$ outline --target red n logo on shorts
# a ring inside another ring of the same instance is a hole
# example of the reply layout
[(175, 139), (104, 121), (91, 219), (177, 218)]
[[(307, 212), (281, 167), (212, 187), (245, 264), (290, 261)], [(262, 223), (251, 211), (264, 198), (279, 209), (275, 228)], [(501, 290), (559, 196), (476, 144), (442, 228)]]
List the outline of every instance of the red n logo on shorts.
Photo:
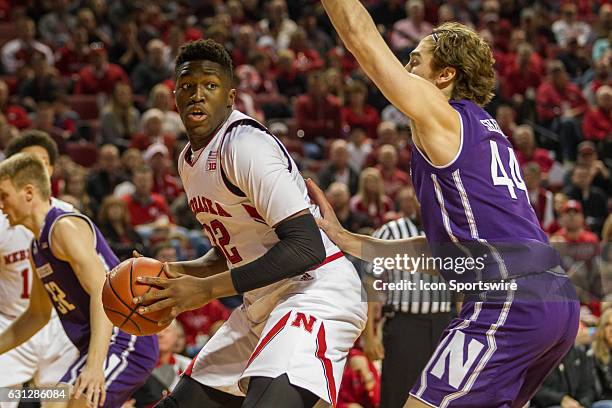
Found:
[(297, 312), (295, 320), (291, 323), (292, 326), (297, 327), (303, 327), (307, 332), (312, 333), (314, 323), (316, 322), (316, 318), (313, 316), (308, 315), (308, 319), (307, 317), (304, 313), (298, 312)]

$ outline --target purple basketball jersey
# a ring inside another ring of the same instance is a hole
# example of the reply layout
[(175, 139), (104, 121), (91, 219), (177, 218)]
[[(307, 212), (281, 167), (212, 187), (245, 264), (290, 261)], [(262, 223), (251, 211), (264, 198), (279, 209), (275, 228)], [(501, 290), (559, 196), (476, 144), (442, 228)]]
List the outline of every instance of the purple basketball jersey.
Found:
[(56, 221), (62, 217), (67, 216), (79, 217), (87, 221), (94, 232), (97, 252), (107, 271), (111, 269), (119, 263), (118, 259), (112, 251), (98, 229), (89, 218), (81, 214), (66, 212), (57, 208), (51, 208), (46, 217), (39, 239), (33, 242), (32, 255), (39, 275), (49, 295), (67, 334), (70, 339), (80, 351), (85, 351), (89, 344), (90, 332), (89, 315), (90, 297), (80, 283), (70, 264), (55, 257), (52, 253), (50, 247), (51, 233)]
[(463, 100), (448, 102), (459, 113), (461, 121), (461, 146), (454, 160), (446, 166), (434, 166), (418, 148), (413, 149), (411, 170), (414, 187), (421, 206), (424, 230), (435, 257), (482, 257), (484, 268), (462, 274), (450, 269), (440, 271), (445, 278), (461, 281), (494, 280), (520, 276), (530, 273), (543, 272), (560, 264), (558, 253), (549, 246), (546, 235), (542, 230), (529, 200), (522, 174), (510, 143), (497, 124), (485, 110), (470, 101)]
[[(88, 222), (94, 233), (97, 254), (104, 264), (107, 271), (116, 266), (119, 262), (117, 258), (98, 229), (90, 219), (82, 214), (67, 212), (57, 208), (52, 208), (47, 215), (39, 238), (32, 243), (32, 256), (40, 277), (60, 318), (66, 334), (79, 350), (79, 356), (60, 380), (65, 383), (74, 384), (81, 371), (86, 365), (91, 334), (90, 319), (90, 296), (81, 285), (70, 264), (55, 257), (51, 251), (50, 244), (53, 227), (58, 219), (68, 216), (81, 218)], [(104, 408), (120, 407), (138, 387), (144, 383), (155, 366), (158, 356), (157, 336), (133, 336), (114, 327), (104, 367), (105, 383), (107, 394)]]

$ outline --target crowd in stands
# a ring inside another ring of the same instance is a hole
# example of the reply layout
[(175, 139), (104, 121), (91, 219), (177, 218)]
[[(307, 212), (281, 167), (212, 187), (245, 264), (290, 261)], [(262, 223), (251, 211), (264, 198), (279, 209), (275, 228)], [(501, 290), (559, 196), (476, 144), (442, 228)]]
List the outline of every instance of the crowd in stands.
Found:
[[(410, 122), (372, 84), (337, 37), (318, 0), (167, 0), (27, 0), (0, 2), (0, 161), (9, 142), (23, 131), (40, 130), (54, 138), (59, 150), (52, 192), (95, 220), (119, 257), (125, 260), (134, 248), (144, 254), (191, 260), (211, 248), (188, 206), (176, 170), (177, 156), (188, 141), (173, 101), (174, 58), (183, 42), (208, 37), (226, 46), (234, 62), (238, 94), (235, 108), (263, 122), (287, 147), (306, 176), (314, 178), (325, 190), (343, 225), (353, 232), (370, 233), (386, 222), (402, 215), (398, 192), (411, 184), (409, 173), (411, 150)], [(584, 336), (575, 353), (592, 354), (594, 394), (583, 398), (558, 389), (560, 381), (546, 382), (553, 390), (535, 401), (536, 406), (588, 406), (599, 399), (612, 400), (612, 314), (603, 311), (612, 301), (611, 197), (612, 135), (612, 3), (606, 0), (553, 1), (549, 0), (479, 1), (363, 0), (384, 38), (404, 64), (413, 48), (440, 23), (457, 20), (474, 28), (493, 48), (497, 76), (496, 97), (486, 108), (513, 144), (524, 176), (525, 189), (543, 228), (562, 253), (565, 265), (578, 289), (583, 308)], [(237, 302), (229, 299), (179, 319), (185, 332), (184, 351), (193, 356)], [(339, 407), (377, 407), (371, 364), (357, 348), (344, 376), (354, 392), (341, 392)], [(563, 404), (558, 395), (571, 397), (580, 405)], [(163, 357), (163, 364), (173, 364), (172, 355)]]

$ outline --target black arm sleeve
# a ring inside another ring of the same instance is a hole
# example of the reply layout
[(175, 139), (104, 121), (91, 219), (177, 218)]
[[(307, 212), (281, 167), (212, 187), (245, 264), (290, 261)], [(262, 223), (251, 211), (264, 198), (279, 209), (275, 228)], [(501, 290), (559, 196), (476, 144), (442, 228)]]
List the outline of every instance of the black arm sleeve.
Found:
[(326, 254), (325, 248), (322, 241), (320, 232), (312, 214), (305, 214), (279, 223), (275, 229), (276, 233), (280, 240), (261, 257), (245, 265), (232, 269), (231, 274), (232, 281), (237, 292), (242, 293), (269, 285), (283, 279), (290, 278), (301, 274), (324, 261)]

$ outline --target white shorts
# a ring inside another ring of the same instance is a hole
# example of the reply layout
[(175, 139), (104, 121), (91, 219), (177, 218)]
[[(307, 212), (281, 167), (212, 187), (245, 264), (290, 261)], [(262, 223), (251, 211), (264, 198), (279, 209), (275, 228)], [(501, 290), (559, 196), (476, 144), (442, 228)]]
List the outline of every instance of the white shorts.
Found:
[(192, 362), (185, 373), (203, 384), (234, 395), (245, 396), (249, 377), (261, 376), (275, 378), (286, 373), (292, 384), (306, 389), (335, 406), (341, 380), (348, 352), (364, 328), (367, 315), (367, 304), (361, 290), (361, 283), (353, 265), (342, 256), (304, 274), (289, 280), (282, 285), (270, 287), (270, 293), (252, 303), (246, 300), (244, 305), (234, 311), (228, 320), (208, 342)]
[[(62, 377), (70, 366), (78, 356), (78, 350), (66, 335), (60, 320), (54, 311), (52, 311), (50, 320), (45, 326), (27, 341), (16, 348), (0, 355), (0, 387), (19, 386), (31, 379), (37, 386), (47, 385), (55, 385)], [(0, 313), (0, 332), (4, 331), (14, 320)]]

